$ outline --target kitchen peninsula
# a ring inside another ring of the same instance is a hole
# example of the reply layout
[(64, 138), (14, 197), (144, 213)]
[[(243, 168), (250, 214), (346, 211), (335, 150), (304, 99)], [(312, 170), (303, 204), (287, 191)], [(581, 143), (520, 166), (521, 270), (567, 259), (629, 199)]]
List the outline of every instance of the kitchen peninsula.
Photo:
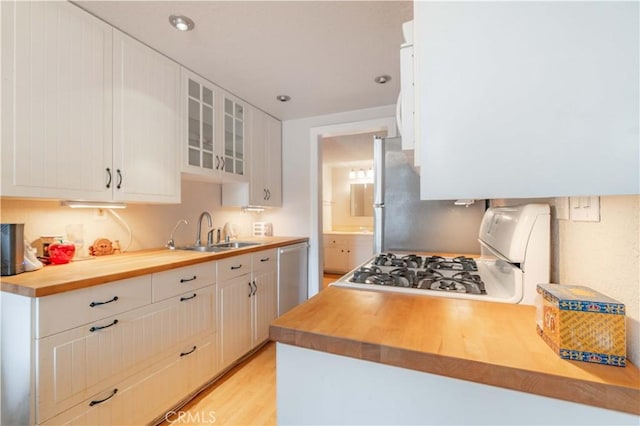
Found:
[(270, 336), (277, 344), (278, 420), (280, 424), (632, 424), (638, 425), (640, 411), (640, 373), (636, 366), (629, 364), (624, 368), (561, 360), (535, 332), (535, 308), (531, 306), (451, 299), (329, 287), (311, 299), (274, 321), (270, 329)]

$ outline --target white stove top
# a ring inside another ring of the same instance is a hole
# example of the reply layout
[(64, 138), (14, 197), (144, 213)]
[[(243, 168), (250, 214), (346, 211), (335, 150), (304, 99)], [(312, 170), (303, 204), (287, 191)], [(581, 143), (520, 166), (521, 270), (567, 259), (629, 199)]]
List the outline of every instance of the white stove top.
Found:
[[(473, 263), (478, 268), (474, 271), (466, 271), (467, 274), (477, 276), (483, 285), (479, 286), (472, 281), (470, 285), (465, 286), (460, 283), (465, 283), (464, 274), (460, 269), (449, 270), (394, 266), (375, 265), (375, 257), (330, 285), (348, 288), (440, 297), (445, 297), (472, 300), (479, 300), (508, 303), (518, 303), (522, 297), (522, 270), (502, 260), (482, 259), (475, 259)], [(426, 285), (420, 286), (420, 275), (425, 276), (441, 276), (445, 279), (428, 280)], [(377, 284), (372, 282), (390, 280), (389, 275), (397, 277), (393, 284)], [(399, 259), (410, 253), (392, 253)], [(474, 292), (479, 288), (485, 291), (481, 293), (466, 292), (470, 287)], [(406, 274), (413, 277), (413, 283), (407, 283)], [(453, 258), (442, 258), (446, 261), (453, 261)], [(383, 280), (375, 280), (381, 275)], [(431, 286), (439, 288), (433, 290)], [(449, 288), (444, 290), (439, 287)]]
[[(550, 217), (549, 206), (544, 204), (529, 204), (521, 206), (489, 208), (485, 213), (479, 232), (479, 238), (483, 254), (477, 259), (441, 258), (441, 265), (453, 267), (449, 269), (440, 269), (438, 263), (430, 264), (426, 256), (418, 256), (400, 252), (378, 255), (332, 284), (336, 286), (367, 290), (386, 291), (442, 297), (510, 303), (534, 304), (537, 284), (549, 282), (550, 244)], [(468, 271), (461, 274), (462, 269)]]

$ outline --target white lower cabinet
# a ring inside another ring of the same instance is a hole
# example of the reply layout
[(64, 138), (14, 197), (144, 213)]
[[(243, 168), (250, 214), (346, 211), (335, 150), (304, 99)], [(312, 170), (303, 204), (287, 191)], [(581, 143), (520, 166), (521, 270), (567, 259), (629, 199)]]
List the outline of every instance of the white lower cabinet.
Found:
[(134, 425), (146, 424), (156, 419), (171, 418), (171, 408), (177, 403), (204, 384), (215, 375), (215, 334), (210, 334), (174, 352), (159, 365), (106, 388), (96, 393), (71, 409), (47, 421), (43, 425), (99, 425), (103, 424)]
[(252, 274), (253, 278), (252, 283), (254, 287), (252, 294), (252, 319), (253, 323), (252, 344), (253, 348), (268, 339), (269, 335), (269, 325), (277, 316), (277, 252), (275, 249), (254, 254), (252, 264)]
[[(271, 321), (277, 317), (277, 253), (275, 249), (254, 253), (220, 262), (218, 279), (220, 284), (219, 309), (221, 367), (226, 368), (268, 338), (268, 328)], [(242, 274), (224, 281), (220, 274), (229, 275), (231, 267), (236, 267), (237, 274)]]
[(220, 284), (219, 310), (220, 320), (220, 338), (221, 342), (220, 349), (221, 356), (220, 359), (222, 368), (226, 368), (251, 349), (251, 295), (252, 291), (250, 274), (245, 274)]
[(269, 324), (277, 315), (277, 250), (270, 249), (128, 279), (40, 298), (33, 298), (2, 292), (1, 326), (2, 389), (12, 389), (1, 394), (2, 401), (1, 424), (76, 424), (80, 425), (145, 424), (162, 419), (170, 409), (190, 397), (221, 372), (268, 338)]
[(369, 259), (373, 256), (373, 236), (355, 234), (351, 235), (345, 234), (324, 234), (323, 239), (324, 253), (324, 264), (323, 271), (331, 273), (345, 273), (352, 270)]
[(215, 286), (211, 285), (150, 305), (38, 340), (36, 345), (39, 356), (39, 370), (37, 382), (38, 394), (38, 414), (40, 419), (47, 419), (73, 406), (106, 387), (115, 386), (120, 381), (134, 374), (143, 367), (159, 362), (170, 353), (182, 350), (188, 351), (198, 337), (215, 331)]

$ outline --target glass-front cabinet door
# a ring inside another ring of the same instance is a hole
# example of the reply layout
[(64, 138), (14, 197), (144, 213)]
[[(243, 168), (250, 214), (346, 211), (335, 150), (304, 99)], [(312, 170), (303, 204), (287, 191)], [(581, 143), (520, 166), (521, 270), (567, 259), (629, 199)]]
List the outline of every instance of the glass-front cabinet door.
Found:
[(186, 146), (183, 150), (184, 154), (182, 172), (214, 176), (216, 170), (221, 169), (222, 159), (215, 151), (215, 108), (216, 86), (183, 68), (183, 82), (186, 94)]
[(224, 129), (224, 149), (223, 170), (228, 173), (240, 176), (245, 176), (245, 142), (244, 138), (245, 130), (245, 108), (243, 104), (236, 100), (228, 96), (224, 96), (224, 119), (223, 123)]

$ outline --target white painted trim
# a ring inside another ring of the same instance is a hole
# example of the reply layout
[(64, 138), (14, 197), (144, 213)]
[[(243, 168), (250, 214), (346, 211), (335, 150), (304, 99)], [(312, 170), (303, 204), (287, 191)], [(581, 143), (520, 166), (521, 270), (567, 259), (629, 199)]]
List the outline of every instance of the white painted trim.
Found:
[(321, 184), (319, 180), (321, 167), (321, 147), (320, 140), (325, 137), (332, 137), (352, 134), (369, 133), (379, 131), (387, 131), (387, 137), (394, 137), (398, 135), (395, 117), (386, 117), (362, 121), (336, 124), (310, 128), (310, 210), (311, 224), (310, 237), (318, 243), (310, 245), (309, 260), (309, 277), (316, 276), (316, 280), (309, 279), (309, 298), (318, 293), (323, 273), (321, 266), (323, 257), (322, 248), (322, 202)]

